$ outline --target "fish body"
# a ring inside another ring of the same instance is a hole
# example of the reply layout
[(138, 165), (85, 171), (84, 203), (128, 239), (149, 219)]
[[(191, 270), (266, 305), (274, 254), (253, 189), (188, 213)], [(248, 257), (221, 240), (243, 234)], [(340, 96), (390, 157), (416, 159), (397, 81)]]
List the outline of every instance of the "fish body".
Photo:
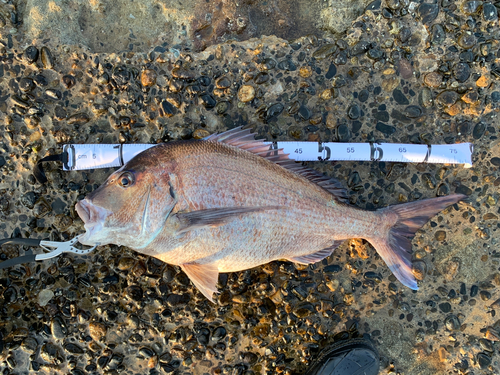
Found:
[(171, 264), (179, 265), (203, 294), (212, 301), (219, 273), (240, 271), (280, 259), (306, 264), (316, 262), (330, 255), (336, 247), (348, 238), (362, 238), (372, 243), (399, 280), (412, 289), (417, 289), (417, 283), (411, 272), (411, 245), (409, 238), (433, 215), (464, 197), (459, 195), (430, 199), (373, 211), (362, 210), (346, 203), (346, 194), (337, 181), (323, 176), (292, 161), (280, 150), (271, 150), (261, 141), (256, 141), (250, 131), (238, 128), (203, 140), (184, 141), (161, 144), (142, 152), (109, 177), (103, 185), (77, 204), (77, 211), (85, 224), (86, 232), (79, 240), (85, 245), (110, 244), (123, 245)]

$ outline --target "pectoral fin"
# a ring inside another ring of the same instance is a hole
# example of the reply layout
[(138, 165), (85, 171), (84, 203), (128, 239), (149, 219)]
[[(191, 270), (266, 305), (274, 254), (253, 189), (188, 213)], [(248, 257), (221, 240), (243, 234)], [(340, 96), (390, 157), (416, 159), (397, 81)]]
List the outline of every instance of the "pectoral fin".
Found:
[(183, 233), (192, 230), (207, 227), (216, 227), (225, 224), (234, 219), (246, 214), (273, 209), (279, 209), (281, 206), (267, 206), (263, 207), (231, 207), (208, 209), (176, 214), (176, 218), (178, 219), (180, 224), (177, 233)]
[(187, 275), (193, 283), (204, 296), (212, 302), (215, 303), (213, 299), (213, 294), (218, 292), (216, 285), (218, 278), (219, 273), (218, 269), (216, 265), (210, 264), (187, 263), (180, 265), (181, 268)]

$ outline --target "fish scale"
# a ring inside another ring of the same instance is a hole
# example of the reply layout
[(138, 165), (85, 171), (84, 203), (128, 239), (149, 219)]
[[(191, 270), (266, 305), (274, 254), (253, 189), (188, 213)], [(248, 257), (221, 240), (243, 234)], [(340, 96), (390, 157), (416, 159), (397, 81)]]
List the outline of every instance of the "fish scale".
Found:
[(139, 154), (108, 178), (107, 182), (76, 205), (77, 211), (85, 223), (86, 233), (80, 237), (80, 242), (87, 245), (112, 243), (131, 247), (137, 251), (181, 267), (200, 291), (212, 302), (219, 273), (240, 271), (281, 259), (307, 264), (316, 262), (328, 256), (347, 238), (361, 238), (370, 242), (398, 279), (413, 290), (418, 288), (411, 266), (411, 237), (431, 216), (466, 196), (457, 194), (368, 211), (347, 204), (347, 195), (339, 182), (291, 161), (282, 150), (271, 150), (261, 141), (256, 141), (248, 129), (237, 128), (221, 134), (211, 136), (204, 140), (179, 141), (158, 145)]

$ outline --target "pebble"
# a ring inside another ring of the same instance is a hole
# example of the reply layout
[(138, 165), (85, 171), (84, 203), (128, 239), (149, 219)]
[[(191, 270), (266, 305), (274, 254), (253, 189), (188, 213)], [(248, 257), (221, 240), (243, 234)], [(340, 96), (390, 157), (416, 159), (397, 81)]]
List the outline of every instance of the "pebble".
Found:
[(375, 11), (380, 10), (381, 2), (381, 0), (374, 0), (367, 5), (366, 10)]
[(485, 333), (485, 338), (488, 340), (493, 341), (495, 342), (500, 341), (500, 336), (497, 330), (493, 329), (492, 327), (488, 327)]
[(220, 326), (218, 326), (212, 331), (211, 340), (217, 342), (223, 340), (227, 335), (227, 331), (224, 327)]
[(438, 46), (443, 44), (441, 43), (444, 43), (446, 37), (446, 33), (444, 30), (443, 26), (440, 24), (433, 24), (431, 28), (431, 41), (433, 45)]
[(323, 90), (320, 94), (320, 98), (324, 100), (328, 100), (333, 98), (334, 96), (334, 90), (332, 87), (331, 89), (327, 89)]
[(476, 37), (472, 34), (465, 32), (463, 32), (459, 37), (457, 43), (458, 41), (459, 46), (465, 49), (469, 49), (473, 48), (476, 45), (477, 41)]
[(471, 298), (475, 297), (478, 294), (479, 290), (478, 286), (476, 285), (472, 285), (470, 292), (470, 296)]
[(437, 241), (442, 241), (446, 240), (446, 232), (441, 230), (437, 230), (439, 231), (436, 231), (434, 236)]
[(486, 130), (486, 125), (484, 122), (480, 122), (476, 124), (473, 129), (473, 138), (476, 139), (476, 140), (481, 138), (485, 132)]
[(418, 107), (420, 106), (413, 105), (405, 108), (405, 115), (410, 118), (417, 118), (421, 117), (423, 113), (422, 108)]
[(167, 100), (163, 100), (160, 104), (159, 114), (163, 117), (172, 117), (176, 112), (176, 111), (173, 105)]
[(425, 87), (422, 89), (421, 96), (421, 103), (424, 108), (431, 108), (434, 102), (433, 96), (431, 90)]
[(45, 95), (50, 98), (56, 100), (60, 100), (62, 97), (61, 91), (52, 89), (48, 89), (45, 91)]
[(221, 115), (225, 113), (229, 110), (230, 106), (230, 102), (226, 101), (220, 101), (222, 102), (218, 102), (215, 108), (217, 113)]
[(40, 351), (40, 355), (44, 361), (58, 365), (62, 363), (63, 361), (63, 357), (61, 354), (59, 347), (50, 342), (46, 342), (48, 343), (43, 344)]
[(297, 113), (300, 119), (303, 120), (309, 120), (311, 117), (311, 112), (308, 108), (304, 106), (300, 106), (298, 111)]
[(497, 21), (498, 19), (498, 11), (496, 7), (496, 6), (489, 2), (485, 2), (482, 7), (482, 11), (483, 19), (486, 21)]
[(62, 347), (69, 353), (77, 355), (84, 354), (84, 351), (81, 346), (78, 345), (73, 343), (67, 343)]
[(351, 48), (351, 55), (354, 56), (360, 55), (367, 52), (369, 50), (370, 46), (370, 42), (362, 40), (357, 43)]
[(436, 194), (438, 196), (444, 196), (449, 195), (450, 190), (447, 184), (445, 183), (441, 183), (438, 187)]
[(67, 122), (70, 125), (82, 125), (86, 123), (90, 120), (89, 116), (85, 113), (78, 113), (68, 117)]
[(427, 273), (427, 264), (423, 261), (414, 261), (412, 264), (412, 272), (416, 279), (422, 281), (425, 277)]
[(38, 117), (34, 116), (25, 116), (24, 118), (24, 122), (26, 125), (28, 129), (34, 129), (38, 128), (40, 123), (40, 119)]
[(122, 87), (126, 86), (129, 82), (131, 78), (131, 74), (129, 70), (126, 66), (121, 66), (119, 65), (114, 68), (112, 73), (112, 77), (115, 82), (118, 86)]
[(417, 11), (421, 19), (422, 23), (429, 25), (436, 19), (439, 13), (439, 5), (435, 3), (434, 4), (426, 3), (421, 3), (417, 9)]
[(396, 132), (396, 128), (392, 126), (385, 124), (381, 122), (377, 122), (376, 126), (376, 130), (380, 131), (381, 132), (386, 135), (390, 135), (395, 133)]
[(479, 98), (477, 91), (469, 91), (461, 97), (462, 101), (468, 104), (471, 104), (477, 102)]
[(456, 103), (459, 98), (459, 95), (454, 91), (450, 90), (446, 90), (437, 95), (435, 100), (436, 104), (446, 107), (449, 107)]
[(482, 1), (476, 0), (470, 0), (472, 1), (467, 1), (463, 3), (462, 8), (463, 13), (467, 15), (473, 15), (479, 12), (483, 3)]
[(401, 105), (405, 105), (409, 104), (409, 102), (407, 98), (399, 89), (395, 89), (393, 92), (393, 97), (397, 104)]
[(334, 63), (330, 63), (327, 73), (325, 74), (325, 78), (329, 79), (333, 78), (336, 74), (337, 72), (337, 68), (335, 64)]
[(97, 342), (101, 341), (106, 335), (107, 331), (107, 329), (105, 325), (101, 323), (97, 322), (93, 322), (89, 323), (89, 333), (93, 340)]
[(299, 75), (303, 78), (307, 78), (311, 77), (312, 73), (312, 70), (310, 66), (304, 66), (299, 69)]
[(283, 111), (284, 109), (284, 105), (281, 103), (275, 103), (268, 108), (266, 114), (266, 119), (268, 120), (275, 117), (279, 116)]
[(410, 62), (406, 59), (401, 59), (399, 62), (399, 72), (402, 78), (407, 79), (411, 79), (413, 76), (413, 68)]
[(215, 82), (217, 88), (222, 89), (230, 88), (231, 82), (227, 77), (223, 76), (223, 77), (218, 78)]
[(280, 61), (278, 64), (278, 68), (282, 70), (289, 71), (294, 71), (297, 69), (295, 64), (294, 64), (292, 60), (288, 59), (287, 59)]
[(38, 346), (38, 342), (32, 337), (26, 337), (22, 342), (21, 347), (26, 353), (31, 354), (35, 353), (36, 350)]
[(46, 46), (44, 46), (41, 48), (40, 55), (42, 64), (45, 69), (53, 69), (54, 65), (54, 60), (50, 51)]
[(255, 76), (254, 81), (255, 83), (260, 85), (261, 84), (265, 83), (270, 79), (270, 75), (268, 73), (264, 72), (260, 72)]
[(317, 60), (321, 60), (326, 58), (330, 56), (336, 52), (337, 48), (338, 47), (334, 44), (326, 44), (316, 50), (313, 54), (313, 57), (317, 59)]
[(335, 292), (339, 287), (340, 283), (337, 279), (332, 279), (334, 280), (328, 281), (327, 280), (326, 285), (331, 292)]
[(196, 129), (193, 133), (193, 138), (196, 139), (202, 139), (209, 136), (211, 134), (205, 129)]
[(439, 304), (439, 308), (443, 313), (447, 313), (451, 311), (451, 304), (447, 302), (446, 302)]
[(487, 301), (491, 299), (491, 293), (487, 291), (483, 291), (485, 290), (481, 291), (480, 290), (479, 296), (480, 294), (480, 298), (484, 301)]
[(476, 86), (479, 87), (484, 88), (488, 86), (490, 82), (489, 78), (488, 77), (483, 75), (476, 81)]
[(456, 331), (460, 329), (460, 323), (458, 319), (455, 315), (450, 315), (448, 316), (447, 316), (444, 322), (445, 325), (447, 330), (452, 331)]
[(358, 100), (363, 103), (367, 101), (370, 95), (369, 91), (365, 89), (364, 89), (360, 91), (358, 96)]
[(492, 360), (491, 359), (487, 354), (483, 353), (479, 353), (478, 355), (477, 353), (477, 361), (481, 369), (487, 369), (489, 365), (490, 365)]
[(30, 78), (24, 77), (19, 82), (19, 89), (24, 92), (29, 92), (33, 90), (36, 86), (34, 81)]
[(255, 90), (253, 86), (249, 85), (244, 85), (242, 86), (241, 86), (238, 92), (238, 99), (242, 102), (248, 102), (252, 101), (255, 97)]
[(443, 81), (442, 75), (440, 73), (436, 72), (432, 72), (427, 74), (424, 76), (424, 83), (428, 86), (434, 88), (436, 88), (440, 86)]
[(157, 74), (155, 70), (151, 69), (146, 69), (141, 72), (141, 78), (140, 76), (141, 84), (145, 87), (150, 87), (156, 84), (157, 76)]
[(399, 30), (398, 37), (402, 44), (403, 43), (407, 42), (411, 36), (412, 35), (411, 30), (409, 27), (403, 27)]
[(342, 124), (338, 126), (337, 131), (337, 136), (339, 141), (342, 142), (347, 142), (350, 138), (350, 134), (351, 134), (349, 129), (346, 124)]
[(54, 292), (51, 290), (47, 289), (43, 289), (38, 293), (37, 300), (38, 300), (38, 304), (43, 307), (47, 305), (50, 300), (54, 297)]
[(200, 96), (200, 104), (202, 104), (205, 108), (209, 109), (214, 108), (217, 103), (215, 99), (209, 94), (204, 94)]
[(490, 341), (483, 338), (481, 339), (479, 339), (479, 343), (482, 349), (483, 350), (492, 353), (493, 351), (493, 346), (491, 342)]
[(491, 163), (495, 166), (500, 166), (500, 157), (492, 157), (490, 160)]
[(52, 319), (51, 324), (51, 330), (53, 337), (57, 340), (62, 340), (67, 336), (68, 332), (66, 325), (61, 317), (57, 316)]
[(385, 54), (381, 49), (377, 48), (373, 48), (369, 50), (368, 49), (367, 56), (371, 59), (377, 61), (382, 59), (383, 58)]
[(453, 70), (453, 75), (457, 81), (461, 83), (466, 82), (470, 75), (470, 69), (469, 65), (465, 62), (459, 62), (454, 65)]
[(39, 52), (37, 48), (33, 46), (30, 46), (26, 48), (23, 54), (23, 58), (28, 64), (32, 64), (36, 62), (38, 60)]
[(76, 79), (71, 75), (64, 75), (62, 78), (63, 85), (67, 88), (65, 89), (71, 89), (76, 83)]
[(348, 113), (347, 111), (349, 118), (350, 118), (354, 120), (359, 118), (360, 116), (360, 110), (359, 108), (355, 103), (348, 108)]

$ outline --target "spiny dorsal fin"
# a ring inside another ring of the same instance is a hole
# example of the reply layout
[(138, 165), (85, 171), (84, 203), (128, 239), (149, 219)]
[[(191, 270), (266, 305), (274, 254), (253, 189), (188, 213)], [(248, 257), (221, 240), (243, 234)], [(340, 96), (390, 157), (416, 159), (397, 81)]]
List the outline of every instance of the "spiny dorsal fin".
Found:
[(348, 203), (348, 195), (346, 191), (338, 180), (323, 175), (316, 171), (309, 168), (305, 167), (291, 159), (283, 151), (283, 149), (273, 149), (271, 145), (264, 143), (264, 140), (255, 140), (255, 133), (250, 129), (242, 129), (241, 126), (219, 134), (214, 134), (204, 138), (204, 140), (220, 142), (240, 148), (260, 156), (308, 179), (319, 186), (328, 191), (336, 197), (339, 202)]

